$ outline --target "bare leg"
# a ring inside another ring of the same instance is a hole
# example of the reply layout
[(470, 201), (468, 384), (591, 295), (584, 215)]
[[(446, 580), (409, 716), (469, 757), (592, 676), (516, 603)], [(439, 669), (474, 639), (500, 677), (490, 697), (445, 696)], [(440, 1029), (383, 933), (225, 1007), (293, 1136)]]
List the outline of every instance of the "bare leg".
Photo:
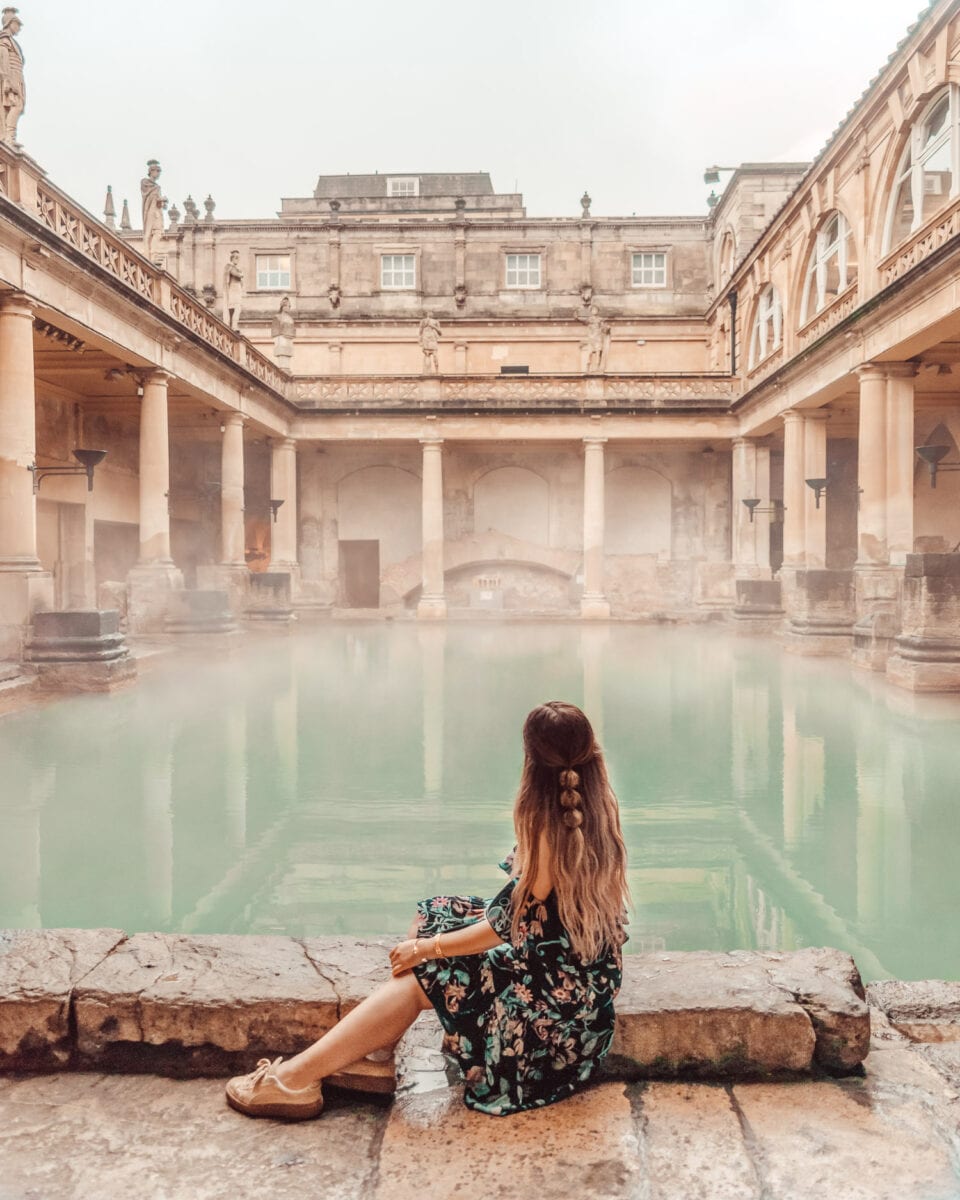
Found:
[(375, 1050), (395, 1043), (421, 1012), (432, 1007), (413, 974), (409, 973), (388, 981), (347, 1014), (337, 1025), (306, 1050), (280, 1065), (276, 1072), (277, 1077), (288, 1087), (296, 1089), (333, 1074)]

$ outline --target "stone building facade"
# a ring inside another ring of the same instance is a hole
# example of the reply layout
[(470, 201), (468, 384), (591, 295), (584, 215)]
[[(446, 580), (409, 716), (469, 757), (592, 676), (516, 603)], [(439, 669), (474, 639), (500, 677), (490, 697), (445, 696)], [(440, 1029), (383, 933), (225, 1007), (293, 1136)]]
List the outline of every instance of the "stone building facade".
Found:
[[(606, 618), (725, 612), (740, 628), (779, 629), (796, 652), (845, 655), (914, 688), (960, 687), (960, 478), (958, 384), (960, 338), (960, 2), (939, 0), (924, 13), (812, 164), (743, 164), (703, 217), (599, 216), (585, 194), (568, 217), (528, 216), (521, 195), (497, 192), (488, 174), (321, 176), (311, 196), (284, 200), (275, 218), (222, 220), (212, 199), (170, 207), (158, 237), (159, 165), (152, 163), (142, 186), (149, 233), (116, 226), (111, 195), (102, 224), (90, 218), (14, 144), (0, 144), (0, 606), (4, 654), (15, 656), (35, 609), (126, 602), (131, 630), (159, 628), (175, 589), (223, 586), (242, 608), (252, 572), (287, 576), (300, 613), (368, 607), (435, 618), (484, 610)], [(65, 466), (75, 446), (106, 448), (92, 494), (81, 479), (52, 475), (36, 494), (28, 465)]]

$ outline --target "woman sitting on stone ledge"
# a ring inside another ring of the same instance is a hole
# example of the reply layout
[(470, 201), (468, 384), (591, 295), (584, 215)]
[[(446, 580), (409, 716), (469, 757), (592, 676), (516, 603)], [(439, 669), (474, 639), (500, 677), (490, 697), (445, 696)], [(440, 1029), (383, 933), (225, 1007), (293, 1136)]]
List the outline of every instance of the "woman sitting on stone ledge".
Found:
[(317, 1116), (323, 1109), (322, 1085), (377, 1049), (393, 1045), (423, 1010), (435, 1007), (446, 1034), (445, 1047), (458, 1061), (466, 1081), (466, 1105), (499, 1116), (563, 1099), (588, 1080), (611, 1045), (614, 1022), (613, 1001), (620, 987), (626, 899), (626, 857), (616, 798), (609, 783), (604, 760), (586, 716), (575, 706), (554, 700), (531, 711), (523, 727), (524, 761), (514, 814), (517, 848), (503, 866), (512, 876), (496, 897), (442, 896), (420, 901), (411, 937), (390, 951), (393, 978), (361, 1003), (311, 1047), (287, 1061), (262, 1059), (254, 1072), (228, 1081), (227, 1103), (247, 1115), (299, 1119)]

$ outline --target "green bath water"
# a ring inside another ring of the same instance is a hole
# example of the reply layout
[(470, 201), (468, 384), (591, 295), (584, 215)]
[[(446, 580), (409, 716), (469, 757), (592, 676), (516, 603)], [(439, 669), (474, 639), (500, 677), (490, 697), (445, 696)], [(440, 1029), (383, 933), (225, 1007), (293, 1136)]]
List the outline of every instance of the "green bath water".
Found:
[(511, 808), (521, 760), (520, 729), (525, 712), (543, 699), (569, 699), (585, 708), (600, 734), (621, 804), (634, 902), (628, 950), (773, 949), (831, 944), (853, 954), (865, 978), (960, 978), (960, 699), (918, 700), (840, 662), (794, 658), (774, 646), (710, 628), (582, 627), (571, 623), (428, 627), (377, 624), (331, 625), (247, 645), (227, 657), (186, 656), (154, 669), (121, 695), (72, 698), (0, 719), (0, 927), (71, 926), (214, 933), (402, 935), (418, 897), (455, 891), (492, 895), (504, 879), (495, 864), (512, 845)]

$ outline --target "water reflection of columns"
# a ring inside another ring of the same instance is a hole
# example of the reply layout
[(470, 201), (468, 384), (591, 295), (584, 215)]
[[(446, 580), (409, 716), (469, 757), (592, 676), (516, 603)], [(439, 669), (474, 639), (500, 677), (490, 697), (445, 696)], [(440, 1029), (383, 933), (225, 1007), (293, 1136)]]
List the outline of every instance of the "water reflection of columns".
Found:
[(167, 931), (172, 927), (174, 888), (173, 763), (172, 749), (176, 730), (172, 726), (156, 728), (144, 748), (141, 761), (143, 827), (144, 831), (144, 875), (145, 887), (144, 908), (154, 928)]
[(603, 650), (610, 637), (610, 627), (606, 625), (593, 626), (584, 624), (581, 628), (581, 653), (583, 677), (583, 689), (584, 711), (592, 725), (597, 738), (602, 746), (604, 733), (603, 680)]
[(755, 666), (748, 662), (735, 662), (732, 674), (731, 720), (731, 770), (734, 802), (741, 802), (747, 798), (766, 795), (770, 774), (769, 747), (770, 693), (769, 680), (757, 676)]
[(911, 832), (904, 787), (904, 748), (902, 743), (892, 738), (879, 738), (871, 723), (864, 719), (858, 729), (856, 758), (857, 808), (856, 841), (857, 915), (861, 925), (874, 926), (896, 915), (896, 909), (909, 909), (911, 885)]
[(823, 802), (825, 786), (825, 749), (823, 737), (802, 734), (800, 729), (795, 698), (785, 685), (782, 704), (783, 722), (783, 826), (784, 844), (789, 847), (802, 841), (808, 821)]
[(246, 844), (247, 792), (248, 773), (247, 768), (247, 724), (246, 711), (242, 704), (227, 701), (222, 714), (224, 725), (224, 774), (227, 841), (231, 849), (241, 850)]
[(41, 821), (44, 807), (52, 802), (56, 781), (56, 765), (35, 766), (25, 758), (13, 763), (4, 762), (5, 783), (17, 799), (15, 806), (3, 812), (3, 835), (0, 839), (0, 925), (12, 928), (37, 929), (43, 926), (41, 907)]
[(282, 669), (282, 680), (273, 701), (273, 733), (276, 767), (277, 793), (287, 805), (293, 805), (297, 799), (299, 778), (298, 757), (298, 705), (295, 658), (288, 644), (282, 648), (287, 657)]
[(425, 626), (418, 629), (422, 663), (423, 755), (424, 793), (427, 798), (439, 798), (443, 785), (444, 704), (445, 660), (446, 630), (443, 626)]

